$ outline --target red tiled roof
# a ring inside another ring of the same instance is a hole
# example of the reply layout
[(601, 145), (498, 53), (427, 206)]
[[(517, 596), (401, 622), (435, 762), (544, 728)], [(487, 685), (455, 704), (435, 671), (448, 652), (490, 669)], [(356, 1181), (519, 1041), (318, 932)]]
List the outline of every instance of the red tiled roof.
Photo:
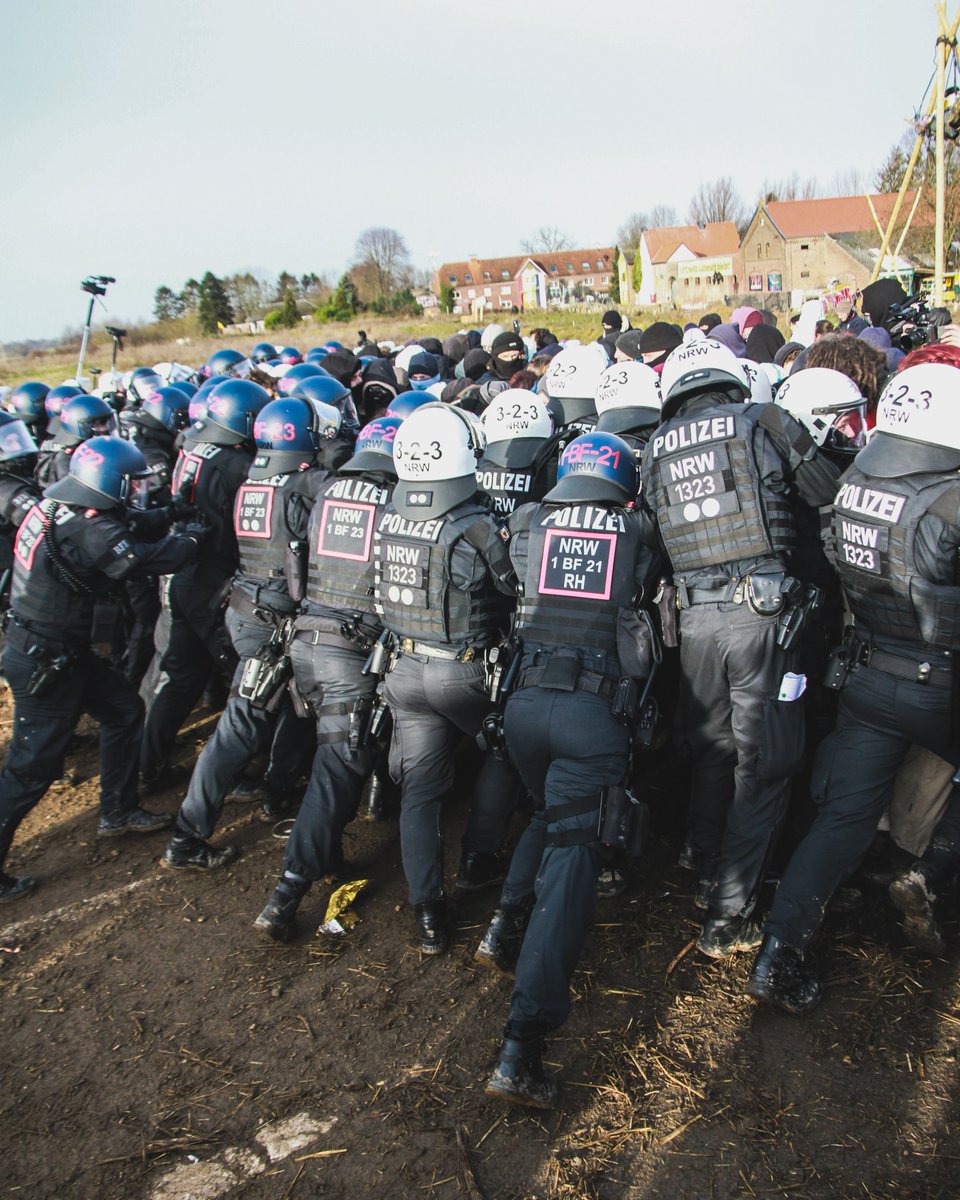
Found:
[(733, 222), (706, 223), (702, 229), (695, 225), (668, 227), (646, 230), (643, 234), (652, 263), (665, 263), (681, 244), (699, 257), (717, 257), (735, 254), (740, 248), (740, 237)]
[[(594, 248), (567, 250), (554, 253), (542, 253), (444, 263), (438, 269), (438, 275), (445, 283), (451, 275), (456, 275), (458, 285), (465, 282), (464, 275), (470, 272), (473, 283), (503, 281), (502, 271), (508, 271), (510, 280), (514, 278), (528, 258), (542, 267), (547, 274), (551, 274), (551, 266), (557, 266), (554, 278), (574, 274), (588, 274), (597, 270), (610, 271), (615, 270), (612, 247)], [(489, 280), (484, 280), (484, 271), (491, 275)], [(585, 271), (582, 266), (583, 262), (590, 263)], [(602, 262), (602, 267), (597, 267), (598, 260)], [(566, 269), (572, 264), (572, 272)]]
[[(823, 234), (839, 234), (859, 232), (876, 232), (876, 227), (866, 196), (851, 196), (809, 200), (773, 201), (763, 205), (771, 220), (786, 239)], [(881, 224), (886, 227), (896, 199), (894, 193), (872, 194), (871, 199)], [(916, 193), (910, 190), (905, 196), (900, 215), (904, 220), (911, 209)], [(930, 217), (922, 212), (922, 205), (914, 218), (928, 224)]]

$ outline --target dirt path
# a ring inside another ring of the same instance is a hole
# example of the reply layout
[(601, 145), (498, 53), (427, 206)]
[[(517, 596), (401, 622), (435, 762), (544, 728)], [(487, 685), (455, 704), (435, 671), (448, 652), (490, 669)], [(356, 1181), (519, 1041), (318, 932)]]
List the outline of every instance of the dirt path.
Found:
[[(802, 1021), (759, 1009), (743, 995), (748, 962), (714, 964), (686, 950), (697, 928), (689, 874), (671, 865), (676, 847), (658, 841), (639, 890), (602, 908), (575, 984), (574, 1016), (547, 1055), (562, 1074), (562, 1105), (541, 1119), (506, 1110), (482, 1096), (505, 1015), (508, 990), (474, 965), (471, 957), (496, 897), (484, 893), (461, 902), (455, 949), (438, 960), (423, 959), (411, 946), (395, 823), (350, 828), (347, 855), (371, 886), (360, 906), (362, 921), (342, 947), (313, 938), (329, 889), (316, 888), (303, 908), (304, 934), (289, 948), (261, 944), (250, 927), (274, 881), (283, 849), (249, 807), (228, 806), (222, 833), (244, 848), (236, 867), (213, 878), (174, 875), (157, 869), (164, 836), (98, 843), (95, 834), (96, 762), (87, 744), (70, 761), (75, 780), (61, 783), (23, 825), (11, 865), (42, 876), (43, 888), (22, 903), (0, 910), (0, 1017), (3, 1029), (0, 1193), (42, 1200), (304, 1199), (308, 1197), (630, 1198), (798, 1197), (951, 1200), (960, 1192), (960, 1132), (957, 1120), (960, 983), (955, 962), (931, 962), (903, 949), (879, 890), (858, 916), (833, 920), (821, 952), (829, 992), (819, 1012)], [(447, 866), (456, 867), (457, 812), (453, 812)], [(172, 792), (158, 806), (175, 809)]]

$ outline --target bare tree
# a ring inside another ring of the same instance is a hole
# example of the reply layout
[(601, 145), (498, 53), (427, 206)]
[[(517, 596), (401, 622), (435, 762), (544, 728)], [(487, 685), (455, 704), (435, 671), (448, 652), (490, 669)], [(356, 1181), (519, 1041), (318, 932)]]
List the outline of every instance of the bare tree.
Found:
[(260, 316), (268, 302), (272, 299), (273, 285), (270, 281), (251, 272), (243, 272), (224, 278), (223, 283), (237, 319), (241, 321), (247, 321)]
[(858, 168), (849, 167), (835, 173), (828, 187), (827, 194), (833, 196), (862, 196), (871, 190), (869, 178), (866, 172)]
[(572, 240), (568, 234), (555, 227), (542, 226), (534, 234), (532, 238), (521, 243), (521, 247), (524, 252), (529, 254), (544, 253), (553, 253), (569, 249), (573, 246)]
[(360, 234), (355, 245), (353, 265), (365, 277), (371, 280), (378, 296), (388, 296), (406, 284), (410, 272), (409, 253), (403, 237), (394, 229), (387, 227), (370, 227)]
[(710, 222), (732, 221), (739, 227), (744, 223), (746, 216), (746, 209), (743, 201), (737, 192), (733, 180), (729, 177), (721, 177), (715, 181), (701, 184), (690, 201), (688, 217), (690, 223), (702, 226)]
[(760, 198), (765, 203), (773, 201), (805, 200), (817, 198), (825, 194), (814, 176), (802, 180), (795, 170), (792, 175), (781, 180), (764, 179), (760, 189)]
[(649, 228), (663, 228), (678, 226), (678, 219), (676, 211), (672, 206), (664, 204), (657, 204), (650, 210), (649, 219)]
[(616, 244), (622, 249), (629, 251), (634, 251), (639, 248), (642, 234), (645, 230), (651, 227), (647, 213), (638, 211), (631, 214), (619, 227), (616, 234)]

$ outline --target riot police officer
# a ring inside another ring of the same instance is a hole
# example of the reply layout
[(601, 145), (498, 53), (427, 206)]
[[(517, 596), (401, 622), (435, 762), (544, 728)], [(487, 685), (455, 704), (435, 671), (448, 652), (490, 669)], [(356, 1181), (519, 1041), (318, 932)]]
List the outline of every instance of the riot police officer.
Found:
[[(65, 751), (80, 712), (87, 711), (101, 724), (100, 836), (152, 832), (169, 824), (168, 816), (145, 811), (138, 805), (137, 776), (143, 707), (133, 687), (90, 649), (95, 599), (131, 575), (176, 571), (196, 556), (197, 540), (170, 535), (152, 543), (132, 541), (125, 506), (142, 493), (147, 464), (137, 449), (119, 438), (107, 437), (86, 441), (72, 456), (69, 476), (47, 488), (43, 502), (33, 507), (21, 525), (16, 539), (12, 600), (12, 622), (7, 633), (3, 666), (15, 699), (12, 742), (0, 780), (0, 869), (8, 852), (17, 826), (62, 771)], [(0, 900), (13, 900), (31, 891), (36, 882), (28, 877), (12, 877), (0, 871)]]
[[(502, 635), (502, 605), (496, 589), (513, 596), (514, 576), (495, 520), (477, 496), (476, 468), (482, 449), (482, 432), (465, 411), (433, 402), (416, 409), (402, 424), (393, 445), (398, 484), (376, 531), (374, 547), (376, 608), (385, 628), (396, 636), (397, 649), (383, 687), (394, 720), (390, 759), (391, 775), (402, 787), (400, 826), (402, 857), (421, 948), (427, 954), (443, 953), (449, 942), (449, 916), (444, 888), (440, 807), (453, 782), (452, 752), (463, 735), (475, 738), (492, 707), (485, 685), (484, 654)], [(464, 855), (473, 887), (498, 870), (495, 858), (503, 828), (503, 811), (512, 812), (517, 800), (516, 779), (508, 765), (488, 756), (476, 780), (471, 823), (465, 836)]]
[(44, 401), (51, 389), (48, 385), (38, 381), (26, 381), (15, 387), (7, 398), (6, 404), (11, 412), (22, 420), (38, 447), (46, 437), (47, 419)]
[(628, 776), (629, 727), (636, 717), (638, 663), (625, 661), (624, 639), (659, 561), (652, 518), (636, 508), (638, 469), (633, 449), (617, 436), (593, 432), (574, 438), (560, 458), (557, 483), (541, 503), (523, 506), (510, 517), (510, 556), (520, 583), (516, 628), (521, 658), (515, 688), (505, 703), (504, 728), (509, 753), (538, 807), (513, 856), (497, 912), (477, 954), (478, 959), (516, 977), (499, 1063), (487, 1085), (487, 1094), (539, 1109), (552, 1106), (557, 1084), (544, 1075), (541, 1058), (544, 1035), (564, 1023), (569, 1011), (569, 984), (588, 930), (602, 861), (599, 826), (602, 802), (615, 803), (610, 788), (621, 788)]
[(794, 653), (778, 645), (778, 629), (785, 614), (788, 562), (795, 535), (794, 495), (814, 506), (829, 502), (838, 474), (803, 427), (776, 405), (747, 403), (751, 385), (740, 361), (720, 343), (702, 339), (681, 346), (666, 359), (661, 376), (664, 422), (648, 442), (642, 461), (644, 497), (653, 509), (673, 571), (680, 613), (682, 733), (692, 756), (691, 831), (694, 848), (707, 863), (701, 878), (713, 879), (705, 924), (697, 946), (715, 958), (759, 945), (759, 930), (749, 921), (764, 868), (789, 799), (791, 777), (801, 769), (804, 756), (803, 705), (778, 699), (785, 674), (795, 667)]
[(254, 418), (270, 397), (264, 389), (247, 380), (227, 379), (208, 393), (206, 417), (189, 428), (174, 471), (173, 488), (192, 504), (211, 527), (202, 558), (169, 580), (166, 598), (170, 613), (169, 641), (159, 661), (159, 674), (148, 696), (142, 755), (143, 785), (153, 789), (161, 783), (170, 749), (183, 722), (199, 698), (212, 670), (225, 679), (231, 678), (236, 661), (223, 627), (223, 608), (238, 561), (238, 551), (233, 519), (233, 502), (245, 479), (254, 454), (253, 433)]
[(48, 390), (43, 400), (44, 414), (44, 437), (39, 443), (39, 450), (36, 470), (37, 478), (43, 487), (49, 480), (48, 465), (59, 452), (61, 447), (54, 439), (60, 423), (60, 415), (64, 406), (71, 398), (85, 394), (80, 387), (70, 384), (63, 384)]
[(50, 440), (57, 449), (38, 466), (37, 479), (42, 487), (66, 477), (69, 472), (70, 458), (77, 446), (94, 436), (108, 436), (116, 432), (117, 427), (114, 411), (106, 401), (97, 396), (82, 394), (67, 399), (59, 415), (58, 428)]
[[(314, 497), (325, 477), (349, 452), (349, 442), (340, 438), (340, 413), (330, 405), (291, 398), (269, 402), (257, 415), (253, 431), (258, 451), (235, 500), (234, 529), (239, 549), (239, 566), (227, 612), (227, 626), (239, 661), (229, 699), (214, 732), (198, 760), (162, 861), (170, 869), (208, 870), (221, 867), (237, 856), (234, 847), (214, 848), (207, 843), (219, 819), (229, 785), (257, 754), (270, 745), (282, 707), (290, 704), (283, 678), (279, 687), (258, 677), (285, 654), (283, 624), (297, 609), (297, 601), (290, 593), (287, 576), (290, 545), (304, 541)], [(346, 390), (331, 379), (331, 388)], [(276, 648), (268, 657), (268, 644)]]
[(519, 505), (540, 500), (555, 480), (555, 471), (550, 471), (551, 449), (549, 443), (553, 433), (553, 420), (545, 404), (535, 393), (522, 389), (508, 389), (495, 397), (486, 408), (481, 419), (486, 445), (477, 468), (479, 490), (491, 498), (495, 515), (504, 522)]
[(812, 789), (818, 812), (814, 824), (789, 861), (764, 928), (764, 942), (748, 986), (749, 994), (795, 1013), (803, 1013), (818, 1003), (822, 987), (802, 956), (819, 927), (832, 893), (868, 850), (888, 800), (892, 781), (912, 742), (960, 765), (954, 706), (956, 657), (960, 644), (960, 580), (956, 571), (960, 532), (960, 373), (941, 363), (907, 368), (889, 381), (879, 399), (875, 434), (844, 476), (835, 500), (828, 546), (835, 561), (854, 620), (852, 635), (834, 655), (828, 678), (840, 689), (837, 726), (821, 746), (813, 772)]
[(596, 397), (601, 375), (610, 363), (605, 350), (598, 342), (589, 345), (567, 347), (554, 356), (542, 382), (541, 389), (548, 398), (548, 406), (553, 416), (558, 439), (557, 457), (568, 442), (583, 432), (587, 432), (595, 426), (597, 417)]
[(402, 421), (385, 415), (364, 427), (356, 444), (356, 453), (318, 492), (304, 545), (304, 598), (290, 650), (297, 687), (316, 720), (317, 745), (308, 785), (285, 851), (282, 877), (254, 926), (269, 939), (284, 941), (292, 935), (297, 908), (312, 882), (337, 869), (342, 859), (342, 831), (356, 813), (362, 789), (380, 749), (370, 732), (379, 674), (367, 669), (368, 658), (383, 630), (373, 602), (373, 537), (396, 481), (392, 444)]
[[(6, 412), (0, 412), (0, 573), (7, 573), (13, 569), (13, 544), (16, 531), (29, 511), (40, 497), (41, 491), (33, 476), (38, 452), (37, 445), (23, 420)], [(9, 576), (0, 590), (0, 601), (4, 600), (8, 590)]]
[(602, 372), (598, 380), (596, 394), (597, 430), (618, 435), (632, 447), (639, 458), (648, 440), (660, 422), (661, 399), (659, 377), (653, 369), (640, 362), (626, 361), (613, 364)]

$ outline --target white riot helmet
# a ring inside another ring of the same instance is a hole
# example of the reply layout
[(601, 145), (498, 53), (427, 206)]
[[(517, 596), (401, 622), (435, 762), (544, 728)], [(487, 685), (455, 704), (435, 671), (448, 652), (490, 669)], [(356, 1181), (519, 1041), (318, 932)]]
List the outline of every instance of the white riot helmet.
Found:
[(477, 489), (476, 466), (483, 449), (482, 432), (465, 411), (438, 402), (431, 402), (416, 409), (401, 424), (394, 439), (393, 454), (398, 480), (393, 496), (394, 507), (400, 515), (410, 519), (426, 519), (438, 517), (473, 496)]
[(864, 444), (867, 402), (854, 382), (841, 372), (829, 368), (811, 367), (793, 373), (783, 381), (776, 395), (776, 403), (789, 412), (807, 429), (816, 444), (829, 450), (851, 453), (856, 453)]
[(566, 347), (554, 356), (543, 380), (543, 387), (551, 402), (551, 407), (558, 425), (565, 425), (596, 412), (596, 394), (601, 375), (609, 363), (605, 350), (595, 342), (587, 346), (580, 345)]
[(484, 411), (481, 420), (486, 440), (485, 459), (498, 466), (513, 468), (530, 466), (543, 443), (553, 435), (553, 421), (545, 404), (536, 394), (524, 389), (508, 389), (495, 397)]
[(693, 326), (683, 332), (683, 342), (686, 343), (705, 340), (707, 335), (697, 326)]
[(856, 457), (855, 466), (869, 475), (887, 476), (935, 471), (953, 471), (960, 468), (960, 370), (947, 364), (929, 363), (907, 368), (889, 379), (878, 400), (875, 430), (867, 445)]
[(754, 403), (770, 403), (773, 398), (773, 392), (770, 381), (765, 372), (760, 369), (760, 365), (748, 360), (742, 360), (744, 368), (750, 381), (751, 389), (750, 401)]
[(766, 375), (770, 383), (772, 391), (775, 395), (780, 385), (787, 377), (788, 373), (784, 368), (773, 362), (755, 364)]
[(629, 360), (612, 365), (602, 372), (596, 395), (596, 406), (598, 414), (597, 429), (604, 432), (620, 434), (641, 428), (659, 424), (661, 400), (659, 376), (654, 369), (638, 361)]
[(683, 344), (670, 353), (663, 365), (660, 382), (663, 403), (661, 412), (664, 420), (673, 416), (684, 399), (697, 393), (707, 391), (724, 393), (733, 403), (749, 400), (751, 389), (750, 380), (743, 361), (739, 359), (726, 347), (711, 338)]

